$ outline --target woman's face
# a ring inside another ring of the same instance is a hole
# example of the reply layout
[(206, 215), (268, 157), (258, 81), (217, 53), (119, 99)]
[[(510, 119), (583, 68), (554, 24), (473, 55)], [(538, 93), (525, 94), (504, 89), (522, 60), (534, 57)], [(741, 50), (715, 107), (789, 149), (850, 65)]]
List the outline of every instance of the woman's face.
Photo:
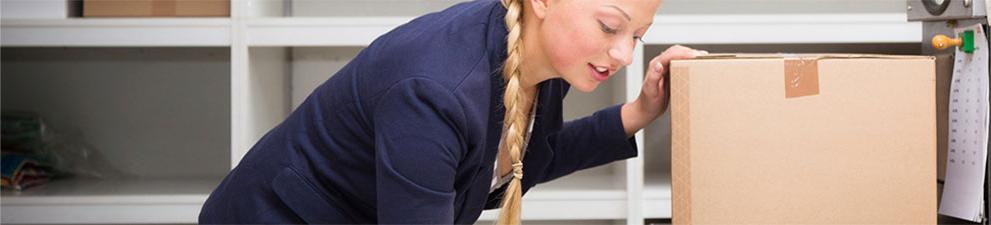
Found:
[[(601, 83), (613, 75), (622, 67), (632, 63), (633, 50), (639, 38), (646, 32), (661, 1), (657, 0), (528, 0), (542, 3), (544, 7), (534, 6), (538, 18), (543, 17), (538, 28), (540, 47), (554, 71), (574, 87), (583, 92), (591, 92)], [(539, 11), (544, 10), (542, 17)]]

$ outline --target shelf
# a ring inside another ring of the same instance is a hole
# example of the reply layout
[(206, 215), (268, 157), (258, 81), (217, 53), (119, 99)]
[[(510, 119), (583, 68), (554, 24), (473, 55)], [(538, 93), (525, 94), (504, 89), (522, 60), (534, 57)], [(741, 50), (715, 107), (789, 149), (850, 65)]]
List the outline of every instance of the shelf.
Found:
[(313, 18), (267, 18), (245, 19), (247, 44), (252, 47), (261, 46), (366, 46), (379, 36), (409, 21), (412, 17), (317, 17)]
[(644, 197), (643, 214), (645, 218), (671, 218), (671, 208), (672, 202), (671, 181), (669, 175), (661, 175), (648, 173), (645, 177), (644, 192)]
[(15, 223), (195, 223), (202, 205), (210, 193), (220, 182), (222, 178), (195, 178), (191, 179), (132, 179), (110, 180), (76, 179), (60, 180), (19, 193), (4, 191), (2, 195), (2, 210), (4, 215), (1, 222), (6, 224)]
[[(46, 129), (53, 130), (54, 150), (73, 167), (72, 171), (143, 178), (102, 180), (84, 179), (60, 180), (19, 193), (4, 191), (0, 199), (1, 223), (47, 223), (51, 224), (76, 223), (194, 223), (206, 197), (230, 169), (230, 49), (221, 47), (181, 48), (128, 47), (124, 48), (71, 48), (4, 48), (2, 64), (2, 109), (37, 112), (46, 122)], [(152, 179), (167, 176), (174, 179)]]
[(7, 47), (58, 47), (62, 46), (75, 47), (186, 47), (231, 46), (231, 20), (226, 18), (73, 18), (71, 19), (5, 19), (0, 22), (0, 46)]
[[(584, 174), (580, 175), (572, 174), (547, 183), (535, 185), (523, 198), (522, 219), (527, 220), (577, 220), (600, 219), (626, 219), (627, 197), (625, 184), (620, 175), (601, 174), (591, 175)], [(479, 220), (492, 221), (498, 216), (499, 210), (484, 210)], [(561, 209), (567, 209), (567, 213), (562, 213)]]
[[(657, 15), (654, 19), (654, 24), (645, 36), (645, 44), (744, 44), (767, 43), (911, 43), (920, 42), (922, 35), (921, 23), (907, 21), (904, 13), (858, 13), (856, 14), (749, 14), (727, 15)], [(411, 17), (291, 17), (279, 18), (247, 18), (246, 23), (247, 42), (248, 46), (366, 46), (377, 37), (412, 19)]]

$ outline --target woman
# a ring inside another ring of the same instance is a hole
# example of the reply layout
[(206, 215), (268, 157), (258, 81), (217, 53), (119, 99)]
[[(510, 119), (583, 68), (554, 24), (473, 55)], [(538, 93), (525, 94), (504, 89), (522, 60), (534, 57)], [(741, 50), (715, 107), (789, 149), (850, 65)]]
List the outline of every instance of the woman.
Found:
[(651, 61), (639, 99), (604, 109), (588, 117), (566, 123), (562, 122), (562, 100), (571, 86), (587, 93), (631, 61), (635, 42), (647, 31), (660, 0), (483, 0), (459, 4), (438, 13), (424, 15), (376, 39), (351, 62), (314, 91), (285, 121), (266, 134), (245, 156), (207, 200), (201, 212), (200, 223), (243, 223), (402, 224), (425, 223), (433, 224), (474, 223), (483, 209), (502, 207), (498, 223), (519, 224), (520, 198), (531, 187), (583, 169), (638, 155), (631, 135), (658, 117), (668, 107), (663, 75), (670, 59), (691, 58), (705, 53), (676, 45)]

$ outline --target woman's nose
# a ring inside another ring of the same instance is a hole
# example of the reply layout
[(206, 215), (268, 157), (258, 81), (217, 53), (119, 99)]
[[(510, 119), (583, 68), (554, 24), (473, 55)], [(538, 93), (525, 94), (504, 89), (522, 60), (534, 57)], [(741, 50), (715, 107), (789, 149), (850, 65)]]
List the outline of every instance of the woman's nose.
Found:
[(609, 57), (616, 63), (620, 64), (620, 66), (624, 66), (628, 65), (632, 63), (632, 54), (635, 43), (632, 44), (628, 43), (617, 43), (612, 46), (608, 52)]

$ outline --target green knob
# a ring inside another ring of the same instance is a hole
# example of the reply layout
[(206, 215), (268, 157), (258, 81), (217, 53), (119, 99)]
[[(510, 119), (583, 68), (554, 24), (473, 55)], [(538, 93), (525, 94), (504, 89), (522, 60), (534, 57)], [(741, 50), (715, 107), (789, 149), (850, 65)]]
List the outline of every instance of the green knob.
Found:
[(962, 38), (962, 44), (959, 48), (966, 53), (973, 53), (975, 49), (974, 36), (974, 31), (972, 30), (968, 30), (958, 35)]

